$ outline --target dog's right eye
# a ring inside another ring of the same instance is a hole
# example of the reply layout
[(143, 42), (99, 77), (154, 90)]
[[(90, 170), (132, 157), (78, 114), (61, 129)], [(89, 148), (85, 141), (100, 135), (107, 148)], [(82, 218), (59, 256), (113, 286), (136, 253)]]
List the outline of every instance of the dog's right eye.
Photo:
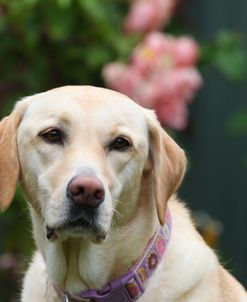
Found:
[(131, 147), (132, 145), (130, 141), (126, 137), (121, 136), (117, 137), (110, 145), (109, 148), (110, 150), (121, 151), (125, 151)]
[(62, 145), (64, 141), (64, 137), (65, 137), (64, 133), (60, 130), (56, 128), (51, 128), (53, 129), (49, 129), (41, 133), (40, 134), (39, 136), (43, 139), (49, 143), (58, 144)]

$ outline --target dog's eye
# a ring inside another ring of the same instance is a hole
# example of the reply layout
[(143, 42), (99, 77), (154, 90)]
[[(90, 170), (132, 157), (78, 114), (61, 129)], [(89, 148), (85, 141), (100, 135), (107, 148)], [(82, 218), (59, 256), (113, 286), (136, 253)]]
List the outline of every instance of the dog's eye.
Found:
[(110, 145), (110, 150), (123, 151), (127, 150), (130, 146), (131, 148), (131, 144), (130, 142), (127, 138), (123, 137), (117, 137)]
[(59, 144), (63, 144), (64, 138), (64, 134), (61, 130), (54, 128), (52, 129), (46, 130), (46, 131), (41, 133), (40, 136), (45, 140), (50, 143)]

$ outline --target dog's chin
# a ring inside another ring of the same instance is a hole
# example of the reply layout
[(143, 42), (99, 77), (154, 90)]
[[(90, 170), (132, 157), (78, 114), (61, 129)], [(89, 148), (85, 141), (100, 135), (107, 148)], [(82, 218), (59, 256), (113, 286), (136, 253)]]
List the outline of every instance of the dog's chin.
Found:
[(107, 234), (107, 231), (102, 228), (97, 222), (90, 223), (84, 219), (82, 218), (78, 218), (80, 219), (73, 220), (69, 220), (60, 224), (61, 225), (57, 225), (54, 227), (46, 226), (46, 236), (47, 240), (51, 241), (62, 240), (62, 241), (72, 239), (82, 239), (93, 242), (98, 244), (103, 242), (106, 238)]
[(95, 243), (99, 244), (103, 242), (106, 238), (107, 234), (103, 232), (100, 230), (90, 229), (86, 229), (82, 227), (76, 227), (74, 228), (63, 230), (58, 231), (58, 238), (60, 238), (62, 240), (77, 239), (81, 240), (81, 239)]

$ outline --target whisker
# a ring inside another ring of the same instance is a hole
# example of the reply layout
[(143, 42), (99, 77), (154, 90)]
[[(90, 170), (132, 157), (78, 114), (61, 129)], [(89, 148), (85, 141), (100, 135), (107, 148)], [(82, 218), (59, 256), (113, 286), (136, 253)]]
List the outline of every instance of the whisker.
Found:
[(120, 200), (114, 200), (114, 203), (115, 201), (118, 205), (119, 203), (121, 207), (122, 206), (128, 215), (130, 212), (130, 210), (127, 204), (126, 206), (126, 203), (125, 203)]
[[(117, 220), (121, 223), (125, 223), (123, 224), (127, 223), (127, 221), (122, 213), (120, 212), (116, 209), (113, 210), (113, 211), (115, 215), (116, 219)], [(113, 218), (112, 222), (112, 226), (114, 227), (117, 225), (114, 225), (116, 222)]]

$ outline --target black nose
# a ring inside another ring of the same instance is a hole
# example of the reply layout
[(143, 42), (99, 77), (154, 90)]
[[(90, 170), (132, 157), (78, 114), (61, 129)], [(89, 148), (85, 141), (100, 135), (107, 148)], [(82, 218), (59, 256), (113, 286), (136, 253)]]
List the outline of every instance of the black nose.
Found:
[(72, 178), (67, 187), (67, 196), (71, 199), (74, 204), (85, 206), (94, 209), (98, 207), (103, 201), (105, 196), (105, 192), (104, 187), (102, 183), (97, 177), (79, 175), (73, 178)]

